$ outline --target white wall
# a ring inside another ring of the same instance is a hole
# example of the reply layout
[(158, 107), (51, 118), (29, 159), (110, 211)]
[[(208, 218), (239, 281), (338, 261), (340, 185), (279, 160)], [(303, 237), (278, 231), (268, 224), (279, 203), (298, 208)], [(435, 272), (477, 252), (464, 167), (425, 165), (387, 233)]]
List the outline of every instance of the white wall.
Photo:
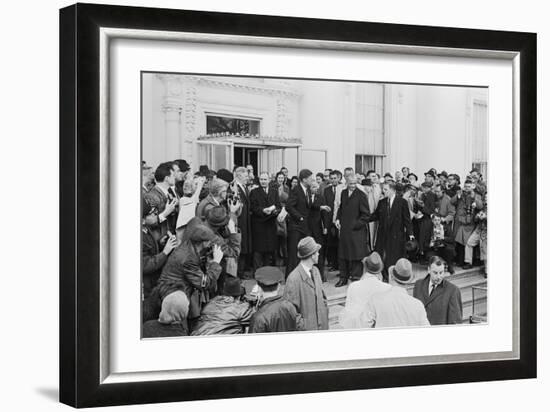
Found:
[[(434, 87), (424, 86), (417, 89), (417, 106), (416, 110), (417, 120), (417, 148), (416, 152), (417, 162), (417, 171), (422, 174), (434, 166), (438, 171), (445, 170), (450, 173), (454, 172), (462, 176), (469, 171), (466, 161), (470, 157), (467, 151), (467, 121), (468, 90), (464, 88), (452, 87)], [(441, 154), (436, 157), (432, 153)]]
[[(354, 164), (353, 157), (354, 153), (353, 149), (354, 141), (345, 117), (351, 108), (346, 103), (346, 85), (338, 82), (327, 82), (309, 81), (301, 84), (302, 95), (299, 108), (300, 118), (300, 134), (303, 144), (303, 149), (327, 150), (327, 167), (342, 169), (346, 166)], [(307, 163), (303, 162), (303, 167), (310, 167)], [(314, 173), (321, 170), (311, 169)]]
[(409, 167), (411, 171), (418, 172), (418, 159), (416, 154), (416, 150), (418, 145), (417, 118), (417, 94), (418, 86), (414, 86), (391, 84), (386, 86), (385, 107), (385, 116), (386, 148), (387, 158), (384, 169), (394, 175), (395, 171), (400, 170), (404, 166)]

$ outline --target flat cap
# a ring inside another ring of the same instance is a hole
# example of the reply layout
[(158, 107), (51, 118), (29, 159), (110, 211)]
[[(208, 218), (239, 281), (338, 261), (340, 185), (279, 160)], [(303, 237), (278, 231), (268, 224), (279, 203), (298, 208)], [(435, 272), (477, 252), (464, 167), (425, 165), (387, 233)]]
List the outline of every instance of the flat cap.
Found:
[(267, 286), (274, 285), (280, 282), (284, 279), (284, 275), (282, 271), (278, 267), (270, 266), (265, 266), (257, 269), (255, 273), (255, 278), (257, 282), (263, 285)]

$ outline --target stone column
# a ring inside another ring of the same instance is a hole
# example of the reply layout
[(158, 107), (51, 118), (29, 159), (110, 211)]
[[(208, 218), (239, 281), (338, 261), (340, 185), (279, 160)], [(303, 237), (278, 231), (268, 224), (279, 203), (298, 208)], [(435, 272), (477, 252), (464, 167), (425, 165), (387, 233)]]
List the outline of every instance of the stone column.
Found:
[(165, 89), (164, 97), (161, 110), (164, 114), (165, 126), (165, 137), (164, 135), (166, 161), (173, 160), (181, 157), (182, 152), (181, 147), (181, 115), (183, 110), (182, 93), (182, 88), (180, 76), (174, 75), (158, 75), (163, 82)]
[(192, 165), (192, 168), (198, 168), (197, 160), (195, 156), (194, 143), (201, 133), (198, 129), (197, 124), (197, 86), (197, 82), (194, 78), (187, 76), (183, 76), (183, 93), (184, 109), (182, 115), (182, 127), (181, 131), (182, 147), (182, 157)]

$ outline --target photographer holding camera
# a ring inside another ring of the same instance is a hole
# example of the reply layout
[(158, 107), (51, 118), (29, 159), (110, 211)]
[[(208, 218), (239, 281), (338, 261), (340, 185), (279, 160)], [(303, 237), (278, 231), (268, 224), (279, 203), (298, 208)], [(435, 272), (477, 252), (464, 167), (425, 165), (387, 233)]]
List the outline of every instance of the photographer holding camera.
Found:
[(201, 310), (210, 299), (211, 295), (216, 292), (218, 278), (222, 270), (220, 263), (223, 257), (223, 253), (219, 245), (212, 244), (216, 234), (210, 228), (204, 225), (199, 225), (191, 229), (187, 239), (173, 251), (164, 267), (158, 283), (157, 292), (160, 303), (168, 295), (176, 290), (181, 290), (187, 295), (189, 302), (188, 320), (192, 321), (200, 316)]

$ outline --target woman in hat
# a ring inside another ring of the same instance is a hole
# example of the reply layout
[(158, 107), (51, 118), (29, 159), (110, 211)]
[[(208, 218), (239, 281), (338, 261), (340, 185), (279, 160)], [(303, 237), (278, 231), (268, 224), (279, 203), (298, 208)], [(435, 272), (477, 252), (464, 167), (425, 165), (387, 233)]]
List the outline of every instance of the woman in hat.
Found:
[(187, 317), (189, 308), (189, 301), (184, 291), (176, 290), (165, 297), (162, 303), (162, 308), (160, 313), (158, 319), (146, 321), (143, 325), (142, 330), (142, 337), (146, 338), (165, 337), (184, 336), (188, 335)]

